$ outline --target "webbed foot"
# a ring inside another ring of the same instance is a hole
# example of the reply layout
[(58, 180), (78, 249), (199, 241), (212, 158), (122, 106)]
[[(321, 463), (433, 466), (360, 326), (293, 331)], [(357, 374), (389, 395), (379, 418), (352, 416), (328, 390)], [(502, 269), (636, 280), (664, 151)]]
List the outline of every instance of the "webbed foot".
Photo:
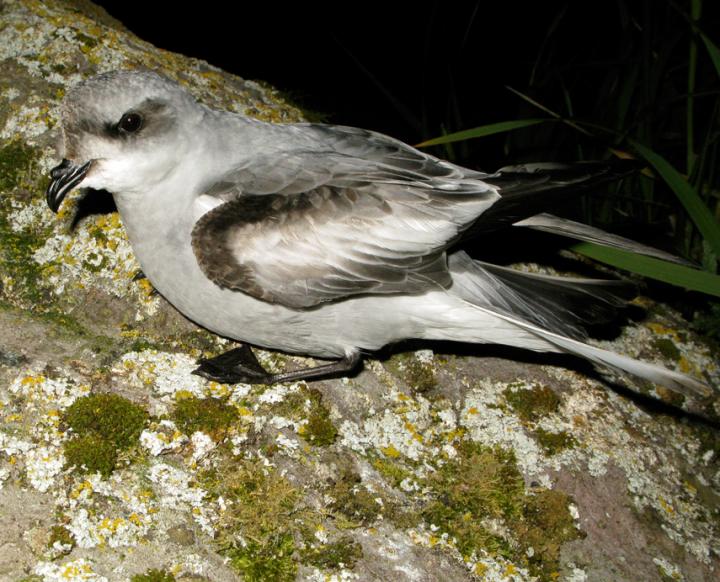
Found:
[(249, 345), (244, 344), (213, 358), (199, 360), (199, 366), (192, 373), (213, 381), (229, 384), (241, 383), (254, 384), (270, 384), (300, 380), (311, 381), (352, 371), (359, 364), (361, 357), (359, 352), (354, 352), (345, 357), (332, 363), (294, 371), (275, 374), (268, 373), (258, 361)]

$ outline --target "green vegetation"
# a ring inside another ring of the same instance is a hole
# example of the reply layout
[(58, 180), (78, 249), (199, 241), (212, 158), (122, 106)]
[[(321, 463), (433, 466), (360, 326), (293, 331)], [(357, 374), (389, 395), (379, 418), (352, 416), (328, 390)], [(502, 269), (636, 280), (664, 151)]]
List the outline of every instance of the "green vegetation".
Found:
[(7, 216), (12, 209), (9, 193), (17, 189), (32, 190), (41, 190), (37, 160), (39, 154), (32, 148), (19, 141), (11, 141), (4, 144), (0, 149), (0, 192), (5, 193), (0, 199), (0, 268), (7, 278), (7, 282), (2, 287), (2, 297), (12, 304), (24, 308), (49, 304), (47, 294), (38, 284), (42, 276), (42, 269), (33, 259), (32, 255), (42, 244), (42, 233), (13, 230)]
[[(434, 498), (421, 512), (427, 523), (433, 524), (456, 539), (458, 550), (467, 558), (480, 549), (503, 556), (516, 564), (529, 568), (531, 574), (543, 580), (554, 580), (558, 576), (560, 549), (563, 543), (583, 536), (575, 527), (568, 506), (571, 499), (561, 491), (541, 489), (526, 491), (513, 453), (497, 448), (488, 448), (465, 440), (458, 447), (458, 456), (442, 465), (426, 482)], [(503, 528), (498, 529), (490, 524), (499, 522), (503, 524)]]
[(458, 459), (446, 463), (428, 479), (428, 484), (438, 497), (423, 510), (423, 516), (428, 523), (436, 525), (456, 538), (459, 551), (465, 556), (471, 555), (474, 550), (480, 548), (505, 554), (509, 553), (509, 544), (482, 525), (483, 519), (493, 519), (502, 518), (510, 522), (517, 520), (521, 513), (521, 501), (524, 495), (524, 482), (516, 466), (513, 453), (497, 449), (489, 449), (464, 441), (459, 448), (460, 454)]
[(51, 528), (47, 547), (52, 548), (55, 543), (58, 542), (64, 546), (74, 547), (75, 543), (75, 539), (73, 535), (65, 526), (60, 525), (56, 525)]
[[(507, 88), (516, 98), (523, 115), (539, 113), (543, 116), (492, 123), (425, 141), (422, 146), (446, 144), (508, 131), (505, 150), (511, 159), (525, 159), (541, 150), (547, 160), (627, 158), (636, 157), (645, 161), (650, 168), (609, 187), (604, 195), (583, 200), (573, 209), (578, 218), (610, 230), (622, 227), (635, 233), (644, 225), (670, 233), (675, 253), (703, 266), (700, 270), (586, 242), (571, 247), (577, 252), (598, 261), (671, 284), (719, 297), (718, 261), (720, 254), (720, 126), (717, 122), (720, 105), (720, 49), (704, 28), (703, 0), (694, 0), (684, 3), (666, 2), (646, 5), (620, 0), (608, 14), (616, 16), (605, 25), (610, 41), (593, 47), (591, 51), (568, 51), (567, 35), (572, 22), (567, 5), (560, 9), (541, 44), (525, 88)], [(530, 132), (521, 127), (534, 126)]]
[(296, 549), (295, 536), (300, 534), (298, 519), (302, 517), (304, 512), (299, 506), (300, 492), (274, 470), (264, 466), (260, 460), (249, 460), (239, 461), (230, 458), (222, 467), (201, 476), (202, 483), (212, 495), (224, 497), (228, 509), (222, 513), (217, 527), (219, 543), (222, 553), (228, 557), (231, 563), (248, 581), (282, 580), (294, 580), (297, 566), (294, 556)]
[(334, 570), (342, 568), (352, 569), (356, 562), (363, 556), (362, 547), (356, 542), (347, 536), (343, 536), (339, 541), (320, 545), (312, 548), (305, 549), (302, 554), (302, 561), (306, 564), (319, 568), (327, 570)]
[(657, 338), (652, 341), (654, 346), (664, 357), (674, 361), (679, 361), (682, 355), (679, 349), (671, 339), (667, 338)]
[(319, 446), (326, 446), (334, 443), (339, 432), (330, 419), (330, 414), (328, 408), (323, 405), (321, 393), (315, 389), (307, 390), (309, 403), (307, 406), (307, 423), (300, 428), (299, 433), (305, 440), (311, 444)]
[(18, 188), (30, 189), (38, 185), (38, 181), (43, 178), (39, 175), (37, 160), (38, 153), (31, 147), (18, 140), (14, 140), (6, 143), (0, 150), (0, 191), (8, 191)]
[(566, 431), (561, 431), (557, 433), (549, 432), (541, 428), (538, 428), (533, 431), (533, 435), (544, 450), (546, 454), (553, 456), (567, 449), (573, 448), (577, 445), (577, 441), (571, 434)]
[(236, 409), (217, 398), (199, 398), (193, 397), (180, 399), (176, 403), (173, 417), (178, 427), (188, 434), (198, 431), (203, 431), (217, 441), (222, 440), (230, 427), (239, 417)]
[[(295, 579), (299, 563), (329, 570), (351, 568), (362, 556), (362, 547), (346, 535), (333, 538), (333, 532), (327, 532), (328, 540), (320, 543), (314, 534), (326, 516), (307, 507), (303, 500), (302, 491), (294, 486), (274, 468), (266, 466), (260, 458), (239, 460), (229, 455), (220, 465), (199, 475), (200, 482), (213, 497), (223, 497), (227, 509), (221, 514), (217, 527), (217, 541), (220, 551), (245, 580), (255, 581), (274, 580), (282, 581)], [(349, 510), (353, 515), (356, 510), (364, 516), (363, 521), (369, 523), (377, 514), (377, 510), (370, 516), (358, 507), (372, 503), (379, 510), (379, 505), (368, 496), (364, 497)], [(335, 490), (345, 495), (342, 501), (348, 501), (351, 495), (344, 482)], [(356, 485), (359, 481), (359, 477), (355, 475), (347, 479)]]
[(64, 453), (68, 466), (73, 466), (77, 469), (90, 473), (98, 473), (107, 478), (115, 468), (118, 456), (118, 450), (114, 444), (96, 435), (90, 434), (74, 438), (64, 443)]
[(373, 467), (391, 484), (395, 487), (399, 487), (401, 482), (407, 478), (412, 476), (412, 472), (400, 465), (397, 461), (389, 459), (386, 457), (378, 457), (372, 460)]
[(329, 410), (322, 402), (322, 395), (319, 390), (302, 387), (298, 390), (290, 394), (274, 409), (277, 413), (299, 422), (305, 420), (299, 430), (300, 436), (310, 444), (318, 446), (326, 446), (335, 442), (338, 432), (331, 420)]
[(375, 500), (379, 496), (362, 486), (360, 475), (348, 468), (344, 468), (336, 482), (326, 492), (333, 500), (329, 507), (331, 511), (341, 514), (350, 522), (348, 527), (367, 526), (373, 523), (379, 516), (383, 507)]
[(136, 444), (147, 418), (147, 413), (143, 408), (116, 394), (93, 394), (77, 399), (63, 414), (63, 421), (73, 432), (75, 436), (64, 443), (64, 451), (68, 466), (75, 466), (77, 470), (84, 470), (90, 472), (98, 472), (105, 477), (109, 476), (116, 466), (119, 453), (128, 449)]
[(560, 404), (560, 399), (548, 386), (537, 386), (530, 389), (524, 389), (514, 390), (508, 387), (503, 393), (506, 400), (523, 421), (530, 422), (535, 422), (547, 415), (557, 411)]
[(174, 575), (165, 570), (151, 569), (142, 574), (137, 574), (132, 576), (130, 580), (132, 582), (175, 582), (176, 579)]
[(414, 353), (410, 352), (393, 355), (387, 362), (387, 366), (394, 375), (402, 380), (417, 392), (424, 393), (434, 389), (437, 385), (437, 381), (434, 368), (432, 362), (426, 362), (419, 359)]

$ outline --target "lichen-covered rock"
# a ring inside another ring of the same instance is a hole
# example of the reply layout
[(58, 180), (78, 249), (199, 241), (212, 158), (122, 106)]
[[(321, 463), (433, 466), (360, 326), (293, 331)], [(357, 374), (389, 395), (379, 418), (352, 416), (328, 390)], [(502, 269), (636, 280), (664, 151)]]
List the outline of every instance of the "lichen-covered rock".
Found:
[[(302, 114), (267, 87), (237, 78), (200, 61), (160, 50), (140, 40), (90, 2), (0, 1), (0, 540), (0, 579), (5, 580), (435, 580), (705, 580), (717, 577), (719, 539), (720, 439), (712, 424), (610, 389), (585, 367), (582, 374), (557, 365), (567, 360), (541, 357), (538, 363), (498, 359), (478, 347), (476, 357), (436, 354), (427, 349), (368, 362), (360, 376), (314, 384), (295, 383), (268, 387), (210, 383), (190, 374), (198, 356), (218, 353), (229, 344), (182, 319), (141, 277), (119, 219), (107, 195), (75, 193), (57, 217), (46, 208), (43, 197), (48, 171), (58, 160), (58, 105), (67, 88), (81, 79), (108, 69), (148, 67), (175, 78), (206, 103), (278, 122), (298, 120)], [(701, 376), (717, 386), (720, 375), (716, 354), (683, 326), (679, 316), (646, 303), (653, 315), (625, 331), (617, 349)], [(261, 351), (262, 364), (275, 370), (308, 364), (305, 360)], [(666, 396), (655, 387), (638, 386), (659, 398)]]

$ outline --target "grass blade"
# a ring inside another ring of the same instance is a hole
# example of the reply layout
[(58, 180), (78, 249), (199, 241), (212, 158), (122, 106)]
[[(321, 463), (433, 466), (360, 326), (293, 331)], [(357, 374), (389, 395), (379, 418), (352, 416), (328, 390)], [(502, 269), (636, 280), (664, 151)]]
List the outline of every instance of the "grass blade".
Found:
[(525, 94), (509, 86), (506, 86), (507, 89), (530, 104), (550, 115), (554, 118), (566, 124), (587, 136), (592, 136), (592, 134), (572, 121), (564, 118), (556, 112), (547, 107)]
[(705, 34), (701, 32), (700, 36), (704, 43), (706, 47), (708, 53), (714, 65), (715, 69), (720, 77), (720, 50)]
[(573, 250), (583, 255), (606, 264), (657, 280), (687, 289), (720, 297), (720, 276), (697, 269), (613, 248), (606, 247), (591, 243), (584, 242), (571, 246)]
[(490, 135), (509, 131), (538, 124), (550, 120), (542, 118), (537, 118), (533, 119), (528, 119), (500, 122), (486, 125), (445, 135), (418, 143), (415, 147), (422, 147), (445, 144), (475, 138), (484, 137)]
[(649, 162), (673, 191), (686, 210), (715, 255), (720, 257), (720, 226), (695, 189), (667, 160), (649, 148), (630, 139), (631, 146)]

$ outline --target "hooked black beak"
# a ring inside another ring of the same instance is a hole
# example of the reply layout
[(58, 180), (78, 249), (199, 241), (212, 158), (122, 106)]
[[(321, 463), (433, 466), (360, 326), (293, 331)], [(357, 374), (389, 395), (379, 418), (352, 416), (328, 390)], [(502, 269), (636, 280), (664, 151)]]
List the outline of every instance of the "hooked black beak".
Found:
[(61, 204), (68, 192), (81, 182), (87, 173), (92, 163), (92, 159), (81, 166), (72, 164), (69, 160), (63, 159), (59, 165), (52, 169), (50, 173), (52, 180), (46, 191), (46, 199), (48, 205), (53, 212), (57, 212)]

